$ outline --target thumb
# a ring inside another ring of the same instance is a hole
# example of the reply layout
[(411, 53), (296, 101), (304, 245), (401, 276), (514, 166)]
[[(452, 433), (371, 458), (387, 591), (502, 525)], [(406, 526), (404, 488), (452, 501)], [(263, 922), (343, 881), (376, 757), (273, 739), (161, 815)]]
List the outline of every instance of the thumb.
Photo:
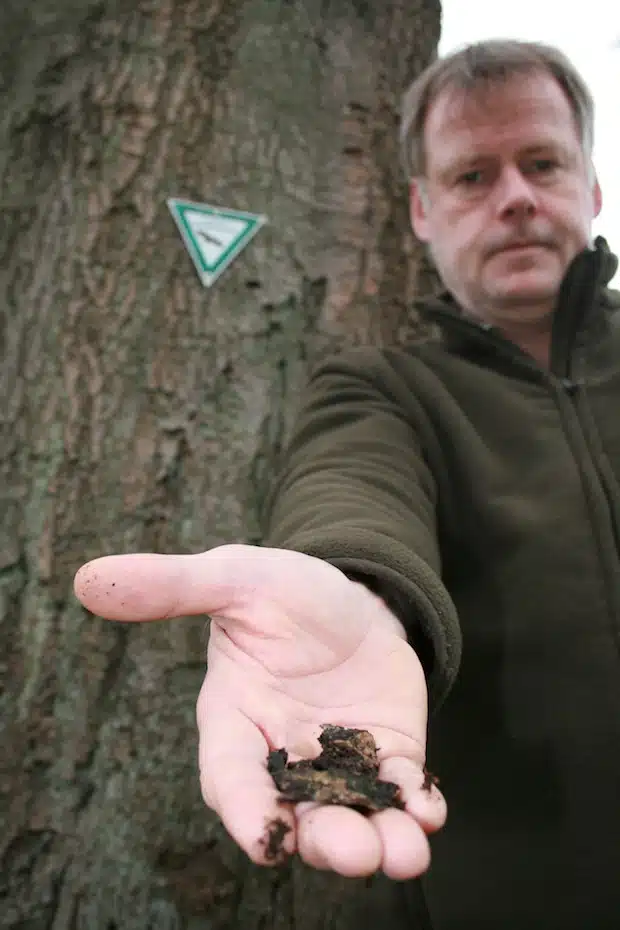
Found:
[(141, 553), (100, 557), (85, 564), (78, 571), (74, 580), (74, 591), (81, 603), (94, 614), (113, 620), (128, 621), (148, 621), (186, 615), (221, 612), (232, 606), (251, 582), (247, 575), (259, 551), (252, 546), (228, 545), (197, 554), (177, 555)]

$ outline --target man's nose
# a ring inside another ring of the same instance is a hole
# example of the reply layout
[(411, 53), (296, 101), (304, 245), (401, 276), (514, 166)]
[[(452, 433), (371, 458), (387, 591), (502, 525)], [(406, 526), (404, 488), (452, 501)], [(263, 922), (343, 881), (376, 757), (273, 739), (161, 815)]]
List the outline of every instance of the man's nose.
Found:
[(535, 215), (537, 207), (537, 201), (536, 194), (528, 180), (516, 166), (509, 166), (504, 169), (498, 183), (497, 190), (497, 204), (498, 214), (503, 218), (516, 218)]

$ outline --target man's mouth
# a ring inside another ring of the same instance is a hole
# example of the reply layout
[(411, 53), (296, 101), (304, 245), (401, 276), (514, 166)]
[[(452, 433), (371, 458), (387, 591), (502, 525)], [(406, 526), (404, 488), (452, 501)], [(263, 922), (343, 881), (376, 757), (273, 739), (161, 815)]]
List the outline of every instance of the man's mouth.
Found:
[(537, 248), (542, 248), (545, 246), (539, 242), (533, 242), (523, 242), (511, 243), (501, 248), (499, 251), (513, 251)]

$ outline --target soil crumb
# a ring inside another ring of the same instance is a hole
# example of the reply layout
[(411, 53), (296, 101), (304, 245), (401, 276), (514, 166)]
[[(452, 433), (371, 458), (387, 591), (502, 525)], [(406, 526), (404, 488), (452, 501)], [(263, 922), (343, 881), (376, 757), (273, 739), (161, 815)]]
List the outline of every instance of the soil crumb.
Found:
[(323, 749), (317, 758), (290, 763), (285, 749), (270, 751), (267, 762), (267, 768), (280, 792), (281, 800), (292, 802), (309, 801), (350, 807), (365, 814), (392, 807), (404, 809), (399, 787), (395, 783), (378, 779), (379, 763), (374, 737), (368, 731), (325, 724), (319, 740)]
[(263, 842), (265, 849), (265, 857), (268, 862), (282, 862), (287, 857), (287, 853), (283, 845), (285, 837), (292, 829), (285, 821), (280, 818), (275, 818), (266, 824), (266, 838)]
[(439, 778), (432, 774), (425, 766), (424, 771), (424, 779), (422, 785), (422, 790), (430, 792), (433, 787), (439, 785)]

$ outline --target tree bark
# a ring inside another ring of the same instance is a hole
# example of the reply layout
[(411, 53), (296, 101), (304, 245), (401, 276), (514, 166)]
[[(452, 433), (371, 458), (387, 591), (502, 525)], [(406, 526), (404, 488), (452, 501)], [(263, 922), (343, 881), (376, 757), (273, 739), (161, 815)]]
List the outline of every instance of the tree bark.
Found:
[[(200, 800), (197, 776), (194, 706), (204, 672), (205, 623), (203, 618), (129, 627), (88, 616), (72, 595), (72, 575), (85, 560), (106, 553), (135, 551), (192, 552), (233, 541), (260, 541), (262, 502), (309, 366), (325, 353), (356, 341), (396, 341), (407, 327), (420, 253), (409, 231), (405, 185), (400, 173), (396, 137), (400, 91), (435, 54), (441, 20), (438, 0), (39, 0), (33, 5), (4, 0), (0, 16), (0, 311), (1, 315), (0, 692), (0, 927), (28, 930), (206, 930), (210, 928), (329, 930), (400, 924), (398, 886), (384, 880), (345, 881), (292, 864), (276, 871), (251, 867)], [(211, 289), (202, 288), (166, 207), (166, 198), (175, 196), (268, 215), (269, 222)]]

